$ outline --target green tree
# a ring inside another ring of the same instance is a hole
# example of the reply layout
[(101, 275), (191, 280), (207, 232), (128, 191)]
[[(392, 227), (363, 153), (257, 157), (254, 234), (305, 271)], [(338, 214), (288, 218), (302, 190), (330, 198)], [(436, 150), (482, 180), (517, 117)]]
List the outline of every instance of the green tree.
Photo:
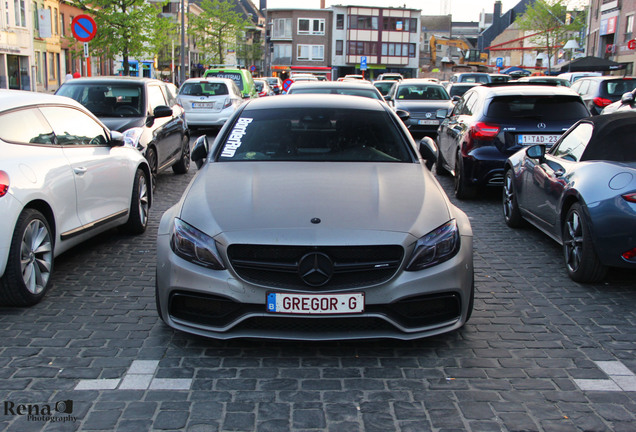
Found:
[(167, 30), (171, 25), (168, 19), (159, 16), (163, 3), (151, 3), (144, 0), (76, 0), (77, 5), (94, 17), (97, 27), (96, 37), (90, 42), (91, 51), (107, 58), (113, 59), (116, 55), (120, 55), (123, 60), (124, 75), (129, 75), (129, 58), (153, 58), (158, 47), (164, 45), (167, 37)]
[(548, 59), (548, 73), (551, 73), (551, 62), (559, 47), (563, 46), (570, 36), (576, 32), (580, 32), (585, 26), (585, 11), (568, 12), (565, 0), (536, 0), (534, 3), (527, 7), (525, 13), (515, 21), (521, 30), (536, 32), (537, 34), (529, 39), (534, 43), (545, 49)]
[(200, 5), (203, 11), (200, 15), (189, 14), (190, 32), (196, 34), (201, 53), (201, 61), (205, 64), (209, 64), (214, 63), (223, 64), (225, 58), (224, 54), (227, 49), (237, 49), (239, 44), (238, 42), (245, 28), (251, 23), (238, 12), (234, 10), (234, 3), (226, 0), (203, 0)]

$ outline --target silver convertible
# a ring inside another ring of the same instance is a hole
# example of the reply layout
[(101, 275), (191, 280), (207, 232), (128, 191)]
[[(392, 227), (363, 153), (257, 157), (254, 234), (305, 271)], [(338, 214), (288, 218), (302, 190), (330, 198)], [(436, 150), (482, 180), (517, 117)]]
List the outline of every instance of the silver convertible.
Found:
[(427, 166), (434, 163), (436, 152), (433, 141), (425, 137), (417, 147), (401, 120), (383, 101), (351, 96), (305, 94), (250, 100), (226, 123), (210, 147), (206, 137), (198, 138), (191, 155), (199, 170), (179, 202), (162, 216), (158, 236), (157, 277), (157, 305), (159, 314), (169, 326), (187, 332), (220, 339), (242, 337), (316, 340), (378, 338), (414, 339), (460, 329), (471, 315), (474, 297), (472, 232), (467, 215), (452, 205)]
[(603, 279), (609, 267), (636, 268), (636, 112), (620, 112), (581, 120), (573, 126), (547, 151), (545, 145), (535, 145), (519, 151), (507, 160), (505, 167), (503, 197), (503, 212), (506, 223), (512, 227), (520, 227), (526, 219), (562, 245), (566, 268), (570, 277), (576, 282), (595, 282)]

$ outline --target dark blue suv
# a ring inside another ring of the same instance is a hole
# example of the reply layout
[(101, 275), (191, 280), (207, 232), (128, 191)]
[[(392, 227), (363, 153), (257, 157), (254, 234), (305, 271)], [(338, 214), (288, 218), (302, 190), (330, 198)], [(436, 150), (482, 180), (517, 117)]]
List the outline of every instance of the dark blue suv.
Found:
[(437, 136), (440, 154), (436, 166), (436, 172), (441, 175), (451, 173), (455, 178), (455, 195), (460, 199), (473, 198), (479, 190), (489, 186), (502, 186), (504, 163), (509, 156), (524, 146), (535, 144), (546, 144), (549, 148), (571, 126), (578, 120), (590, 115), (580, 96), (570, 88), (542, 85), (505, 83), (501, 84), (487, 84), (474, 87), (467, 91), (440, 125)]

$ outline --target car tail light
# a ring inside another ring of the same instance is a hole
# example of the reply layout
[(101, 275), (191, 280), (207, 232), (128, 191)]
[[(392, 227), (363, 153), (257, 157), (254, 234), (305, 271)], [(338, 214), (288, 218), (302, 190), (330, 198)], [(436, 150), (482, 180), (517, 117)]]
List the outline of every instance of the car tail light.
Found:
[(636, 203), (636, 193), (629, 193), (631, 194), (626, 194), (622, 195), (622, 198), (629, 202)]
[(263, 97), (267, 96), (267, 93), (264, 91), (263, 91), (259, 93), (259, 97)]
[(0, 171), (0, 197), (3, 197), (8, 192), (9, 186), (9, 177), (7, 173), (3, 171)]
[(599, 97), (595, 97), (593, 100), (593, 102), (596, 106), (601, 107), (601, 108), (611, 104), (613, 102), (610, 100), (605, 98)]
[(634, 248), (622, 254), (622, 257), (626, 260), (630, 261), (634, 261), (636, 258), (636, 248)]
[(226, 98), (225, 102), (223, 106), (223, 109), (229, 108), (232, 104), (232, 102), (231, 98)]
[(471, 126), (468, 132), (467, 141), (462, 148), (462, 153), (465, 157), (474, 148), (475, 144), (475, 140), (487, 141), (491, 141), (498, 135), (500, 130), (500, 126), (495, 124), (488, 123), (482, 122), (478, 122)]

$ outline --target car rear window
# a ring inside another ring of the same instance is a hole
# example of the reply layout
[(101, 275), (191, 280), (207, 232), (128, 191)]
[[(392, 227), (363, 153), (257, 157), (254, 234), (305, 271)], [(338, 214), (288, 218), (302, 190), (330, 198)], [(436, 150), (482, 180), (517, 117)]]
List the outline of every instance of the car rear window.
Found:
[(183, 84), (180, 90), (180, 95), (189, 96), (207, 96), (228, 95), (228, 89), (225, 83), (212, 83), (203, 81), (201, 82), (187, 82)]
[(581, 118), (589, 116), (589, 113), (578, 96), (515, 96), (503, 96), (495, 97), (488, 106), (486, 113), (487, 117), (502, 118), (548, 118), (552, 120), (577, 120)]
[(238, 72), (218, 71), (214, 72), (209, 71), (205, 73), (205, 77), (209, 77), (224, 78), (233, 80), (241, 91), (243, 90), (243, 82), (242, 75)]
[(603, 95), (611, 96), (619, 98), (625, 93), (634, 90), (636, 87), (636, 80), (632, 79), (623, 79), (619, 80), (611, 80), (603, 81), (601, 88)]
[(225, 138), (218, 157), (218, 161), (334, 161), (357, 162), (414, 162), (413, 155), (409, 150), (409, 143), (388, 114), (383, 111), (377, 111), (323, 108), (295, 108), (274, 110), (245, 110)]
[(409, 84), (400, 86), (397, 91), (397, 99), (404, 100), (449, 100), (450, 98), (445, 89), (439, 85), (431, 85)]
[(71, 83), (62, 85), (55, 94), (70, 97), (78, 101), (98, 117), (137, 117), (141, 115), (145, 115), (145, 101), (143, 97), (144, 92), (142, 86), (137, 84), (120, 82), (110, 83), (95, 83), (94, 82), (77, 84)]

